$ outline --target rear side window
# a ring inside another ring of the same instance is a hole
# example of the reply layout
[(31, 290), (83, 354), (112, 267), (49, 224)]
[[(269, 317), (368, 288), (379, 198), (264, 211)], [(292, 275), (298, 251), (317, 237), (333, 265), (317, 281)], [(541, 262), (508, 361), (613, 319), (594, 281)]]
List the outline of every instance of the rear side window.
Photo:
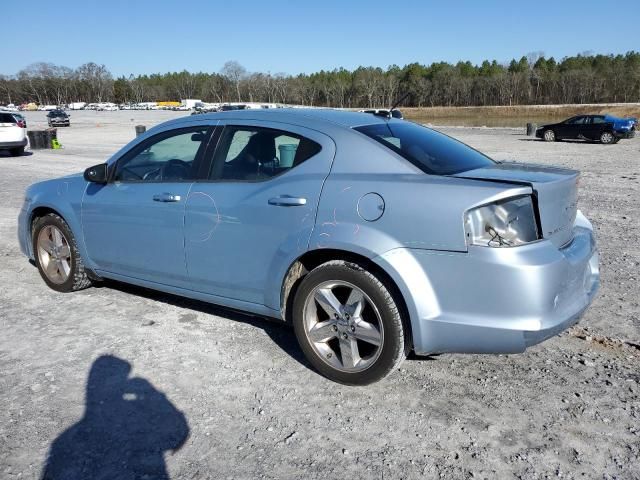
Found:
[(357, 127), (356, 130), (370, 137), (408, 160), (426, 173), (438, 175), (449, 175), (492, 165), (495, 163), (492, 159), (472, 148), (444, 134), (411, 122), (389, 122)]
[(321, 146), (315, 142), (299, 135), (279, 130), (259, 127), (239, 126), (228, 126), (224, 130), (218, 145), (209, 178), (215, 180), (259, 181), (266, 180), (281, 174), (299, 165), (320, 152)]
[(8, 113), (0, 113), (0, 123), (13, 123), (13, 124), (17, 123), (17, 122), (13, 115), (12, 115)]

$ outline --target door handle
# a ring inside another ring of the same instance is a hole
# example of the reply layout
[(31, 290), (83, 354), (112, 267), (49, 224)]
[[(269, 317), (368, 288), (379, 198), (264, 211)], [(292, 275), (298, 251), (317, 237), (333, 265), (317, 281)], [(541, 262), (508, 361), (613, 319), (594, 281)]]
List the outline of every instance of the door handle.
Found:
[(178, 202), (181, 200), (181, 196), (168, 193), (163, 193), (161, 194), (157, 194), (153, 196), (153, 201), (162, 202)]
[(281, 206), (302, 206), (307, 203), (307, 199), (302, 197), (295, 197), (287, 195), (281, 195), (283, 196), (274, 197), (269, 199), (268, 202), (270, 205)]

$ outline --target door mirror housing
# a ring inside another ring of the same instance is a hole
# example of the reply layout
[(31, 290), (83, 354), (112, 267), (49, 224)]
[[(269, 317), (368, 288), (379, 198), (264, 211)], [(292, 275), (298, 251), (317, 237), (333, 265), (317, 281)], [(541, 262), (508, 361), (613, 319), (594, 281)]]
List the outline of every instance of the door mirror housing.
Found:
[(84, 179), (89, 182), (101, 184), (106, 184), (108, 179), (108, 164), (104, 163), (87, 168), (84, 172)]

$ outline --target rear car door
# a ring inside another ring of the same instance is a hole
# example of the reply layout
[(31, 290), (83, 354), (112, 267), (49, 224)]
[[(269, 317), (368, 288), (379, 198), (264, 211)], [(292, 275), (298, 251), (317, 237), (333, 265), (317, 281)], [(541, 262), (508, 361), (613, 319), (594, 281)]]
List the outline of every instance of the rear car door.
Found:
[(593, 115), (589, 117), (589, 122), (586, 129), (584, 136), (591, 140), (599, 140), (602, 133), (607, 126), (607, 122), (603, 115)]
[(110, 181), (105, 185), (89, 184), (82, 201), (82, 219), (83, 233), (89, 256), (96, 266), (99, 273), (125, 276), (162, 284), (185, 287), (188, 283), (184, 252), (184, 208), (189, 191), (203, 160), (212, 129), (203, 125), (168, 130), (152, 136), (134, 146), (117, 160), (110, 173)]
[(306, 250), (315, 222), (316, 211), (324, 181), (329, 173), (335, 153), (335, 146), (331, 138), (314, 130), (292, 125), (260, 121), (244, 121), (236, 124), (229, 120), (221, 131), (208, 180), (195, 183), (187, 201), (185, 219), (185, 246), (188, 270), (194, 290), (229, 299), (263, 305), (277, 310), (280, 305), (280, 274), (300, 255)]

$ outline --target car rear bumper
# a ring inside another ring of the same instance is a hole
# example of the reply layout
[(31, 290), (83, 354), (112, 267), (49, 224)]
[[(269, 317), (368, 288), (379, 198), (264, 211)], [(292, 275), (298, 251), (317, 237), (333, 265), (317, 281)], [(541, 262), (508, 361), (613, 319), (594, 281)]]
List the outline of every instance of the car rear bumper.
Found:
[(27, 140), (25, 137), (24, 139), (17, 141), (0, 141), (0, 149), (5, 149), (14, 148), (25, 147), (27, 144)]
[(454, 352), (465, 353), (518, 353), (559, 333), (578, 321), (595, 296), (599, 286), (598, 256), (591, 226), (580, 213), (574, 228), (574, 236), (570, 243), (559, 249), (546, 240), (515, 248), (470, 247), (468, 253), (448, 252), (408, 249), (395, 249), (380, 257), (380, 263), (395, 270), (401, 275), (400, 289), (406, 301), (411, 320), (414, 349), (419, 354)]

